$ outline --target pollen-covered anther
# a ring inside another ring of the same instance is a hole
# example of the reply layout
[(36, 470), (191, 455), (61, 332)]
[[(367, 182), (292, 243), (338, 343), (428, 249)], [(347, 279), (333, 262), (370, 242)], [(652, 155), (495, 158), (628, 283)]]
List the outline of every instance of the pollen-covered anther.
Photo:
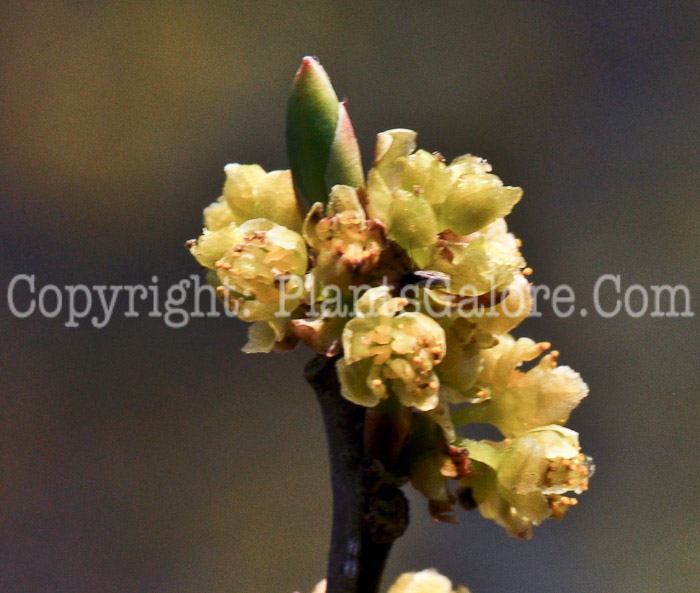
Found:
[(551, 347), (551, 343), (549, 342), (541, 342), (537, 344), (538, 348), (543, 352), (550, 349)]
[(374, 379), (371, 381), (371, 385), (376, 388), (376, 387), (380, 387), (383, 383), (384, 382), (380, 379)]
[(577, 498), (565, 496), (561, 496), (558, 502), (558, 503), (567, 507), (575, 506), (578, 502)]
[(521, 273), (525, 276), (529, 276), (533, 274), (533, 270), (531, 267), (527, 267), (523, 269)]
[(552, 495), (549, 499), (549, 504), (552, 515), (553, 518), (562, 519), (568, 509), (578, 504), (578, 499), (573, 497)]

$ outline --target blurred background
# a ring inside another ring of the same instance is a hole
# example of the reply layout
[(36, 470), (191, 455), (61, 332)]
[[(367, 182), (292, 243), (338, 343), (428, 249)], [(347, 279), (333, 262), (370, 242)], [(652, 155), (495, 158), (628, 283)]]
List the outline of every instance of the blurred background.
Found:
[(142, 302), (139, 317), (127, 317), (122, 297), (107, 328), (66, 327), (67, 317), (11, 316), (6, 290), (15, 274), (35, 274), (38, 290), (46, 284), (151, 284), (154, 275), (163, 289), (199, 270), (182, 245), (201, 231), (201, 209), (220, 194), (226, 162), (258, 162), (268, 169), (285, 168), (284, 117), (290, 83), (303, 55), (318, 55), (348, 105), (367, 163), (378, 131), (403, 126), (419, 131), (419, 145), (452, 158), (468, 151), (488, 159), (505, 182), (525, 188), (525, 197), (508, 219), (539, 284), (569, 284), (590, 315), (558, 319), (545, 304), (542, 318), (525, 321), (518, 334), (552, 342), (592, 389), (570, 421), (599, 467), (590, 489), (563, 522), (547, 521), (529, 542), (510, 540), (500, 528), (475, 513), (462, 513), (460, 526), (431, 523), (422, 498), (412, 495), (412, 526), (395, 547), (386, 576), (433, 566), (479, 593), (677, 592), (694, 590), (700, 578), (698, 317), (599, 317), (591, 309), (594, 282), (602, 273), (620, 274), (623, 287), (686, 284), (696, 316), (700, 308), (700, 108), (700, 8), (696, 2), (354, 2), (3, 2), (0, 6), (0, 158), (2, 306), (0, 364), (0, 592), (9, 593), (240, 593), (308, 591), (323, 576), (330, 523), (330, 495), (323, 428), (313, 395), (300, 376), (309, 351), (273, 356), (243, 356), (246, 324), (230, 319), (194, 319), (182, 329), (171, 329)]

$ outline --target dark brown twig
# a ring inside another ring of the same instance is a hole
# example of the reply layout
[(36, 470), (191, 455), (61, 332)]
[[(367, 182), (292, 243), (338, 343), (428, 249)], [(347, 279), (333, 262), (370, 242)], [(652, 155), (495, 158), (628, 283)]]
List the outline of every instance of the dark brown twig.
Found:
[(371, 458), (364, 452), (363, 437), (365, 409), (342, 398), (335, 365), (336, 359), (319, 355), (310, 361), (305, 368), (305, 377), (316, 393), (322, 411), (327, 436), (333, 495), (333, 520), (327, 576), (327, 593), (378, 593), (384, 568), (393, 541), (402, 535), (408, 524), (408, 502), (389, 475), (380, 461)]

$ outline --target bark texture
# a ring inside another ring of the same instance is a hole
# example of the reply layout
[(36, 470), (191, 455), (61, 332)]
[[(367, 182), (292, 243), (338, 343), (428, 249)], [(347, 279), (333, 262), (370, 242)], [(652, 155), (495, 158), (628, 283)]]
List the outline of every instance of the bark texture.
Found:
[(363, 440), (366, 409), (342, 398), (335, 364), (337, 359), (319, 355), (310, 361), (305, 368), (305, 377), (316, 393), (321, 408), (327, 436), (333, 496), (333, 519), (327, 576), (327, 593), (378, 593), (385, 564), (394, 540), (402, 535), (408, 524), (408, 502), (381, 462), (366, 455)]

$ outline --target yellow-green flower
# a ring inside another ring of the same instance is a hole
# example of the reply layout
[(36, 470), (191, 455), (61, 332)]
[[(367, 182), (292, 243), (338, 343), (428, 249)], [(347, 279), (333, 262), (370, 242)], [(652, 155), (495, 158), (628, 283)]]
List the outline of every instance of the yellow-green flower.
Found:
[(466, 236), (459, 236), (453, 233), (443, 232), (439, 238), (427, 264), (428, 269), (439, 271), (449, 275), (451, 280), (449, 292), (463, 296), (476, 296), (490, 292), (499, 292), (505, 290), (513, 281), (517, 272), (526, 265), (519, 250), (517, 239), (507, 231), (507, 224), (500, 217), (481, 230)]
[(447, 320), (440, 323), (445, 327), (447, 342), (447, 353), (437, 370), (442, 387), (452, 403), (478, 402), (481, 389), (475, 384), (484, 366), (482, 351), (492, 348), (498, 341), (498, 337), (519, 324), (529, 313), (533, 303), (529, 283), (522, 274), (517, 274), (514, 280), (507, 289), (505, 295), (496, 303), (490, 306), (483, 304), (479, 298), (457, 298), (442, 291), (431, 289), (427, 291), (433, 303), (438, 307), (446, 307), (452, 310)]
[(484, 160), (468, 155), (456, 159), (448, 166), (441, 155), (421, 150), (415, 151), (415, 132), (404, 129), (394, 129), (378, 135), (374, 166), (369, 172), (367, 186), (367, 208), (370, 216), (381, 220), (389, 227), (390, 236), (402, 246), (420, 267), (425, 267), (433, 258), (439, 233), (446, 231), (460, 237), (472, 234), (508, 214), (522, 196), (521, 188), (504, 187), (500, 179), (490, 173), (491, 167)]
[(453, 591), (451, 581), (433, 569), (427, 569), (419, 572), (413, 572), (403, 573), (389, 589), (387, 593), (469, 593), (469, 590), (463, 586), (459, 586), (456, 591)]
[(222, 196), (204, 210), (204, 225), (207, 230), (215, 231), (225, 227), (234, 222), (239, 225), (249, 220), (263, 218), (296, 231), (301, 231), (301, 217), (293, 187), (290, 170), (265, 172), (258, 164), (246, 165), (235, 163), (224, 166), (226, 177)]
[[(399, 484), (408, 480), (426, 497), (433, 519), (456, 522), (453, 512), (458, 498), (450, 491), (448, 479), (460, 481), (459, 502), (502, 524), (512, 536), (529, 537), (533, 526), (550, 517), (561, 517), (577, 500), (566, 493), (586, 490), (593, 465), (580, 451), (577, 433), (561, 427), (589, 389), (576, 371), (557, 364), (558, 351), (545, 354), (551, 345), (507, 334), (528, 316), (534, 301), (518, 239), (510, 233), (504, 219), (523, 196), (521, 188), (505, 186), (485, 160), (467, 154), (448, 163), (440, 154), (416, 149), (416, 132), (397, 128), (378, 134), (373, 165), (364, 180), (359, 148), (345, 103), (340, 101), (326, 73), (316, 58), (305, 57), (296, 75), (287, 108), (287, 150), (291, 171), (266, 171), (258, 165), (228, 164), (222, 195), (204, 210), (204, 234), (188, 245), (193, 256), (208, 270), (207, 279), (234, 313), (251, 323), (245, 353), (291, 350), (301, 342), (335, 363), (342, 397), (366, 408), (361, 438), (366, 455), (378, 461)], [(453, 593), (450, 581), (431, 570), (402, 575), (387, 593)], [(490, 423), (506, 437), (501, 443), (463, 439), (455, 429), (473, 423)], [(326, 591), (322, 581), (313, 593)]]
[(522, 273), (516, 273), (512, 281), (506, 289), (506, 294), (504, 298), (492, 306), (472, 307), (465, 305), (459, 313), (463, 315), (477, 327), (477, 333), (494, 336), (499, 336), (508, 332), (519, 325), (522, 321), (528, 317), (532, 309), (533, 301), (530, 283)]
[(368, 221), (357, 195), (357, 189), (342, 185), (337, 185), (333, 187), (327, 208), (320, 203), (314, 205), (307, 216), (303, 226), (303, 234), (309, 246), (313, 248), (315, 256), (314, 277), (322, 286), (334, 286), (347, 293), (349, 286), (362, 284), (377, 265), (385, 245), (384, 229), (373, 220)]
[(298, 233), (266, 219), (252, 219), (239, 226), (233, 223), (216, 231), (206, 231), (191, 247), (192, 254), (205, 267), (216, 270), (220, 284), (219, 289), (228, 305), (244, 319), (250, 321), (271, 320), (289, 313), (299, 305), (303, 291), (304, 274), (307, 268), (307, 255), (305, 243)]
[(449, 397), (450, 401), (454, 403), (469, 401), (474, 392), (474, 385), (483, 364), (480, 354), (481, 347), (477, 339), (475, 325), (465, 318), (459, 318), (445, 330), (446, 336), (447, 352), (437, 371), (443, 389)]
[(532, 536), (532, 528), (548, 518), (562, 518), (566, 510), (577, 503), (577, 499), (565, 493), (573, 492), (578, 494), (588, 489), (588, 481), (594, 470), (592, 460), (581, 453), (577, 433), (564, 427), (554, 425), (537, 428), (512, 439), (507, 439), (501, 443), (480, 442), (464, 440), (462, 444), (468, 447), (471, 459), (476, 462), (477, 477), (464, 478), (461, 482), (461, 487), (468, 492), (484, 517), (493, 519), (507, 530), (510, 535), (526, 539)]
[(537, 343), (527, 338), (515, 339), (506, 334), (500, 337), (498, 345), (480, 352), (484, 364), (476, 382), (479, 389), (478, 402), (459, 411), (454, 414), (455, 424), (469, 422), (485, 422), (493, 424), (507, 437), (516, 436), (531, 429), (550, 424), (564, 424), (572, 411), (588, 393), (588, 388), (579, 375), (569, 367), (557, 365), (558, 352), (554, 351), (542, 358), (538, 365), (526, 372), (517, 369), (524, 362), (534, 360), (551, 346), (547, 343)]
[[(454, 592), (450, 580), (433, 569), (426, 569), (419, 572), (410, 572), (404, 573), (398, 577), (396, 581), (392, 584), (387, 593), (469, 593), (469, 590), (463, 586), (459, 586)], [(312, 593), (326, 593), (326, 580), (324, 579), (316, 585)]]
[(406, 406), (414, 406), (423, 411), (434, 409), (439, 404), (439, 380), (434, 368), (444, 357), (446, 346), (444, 329), (435, 321), (423, 313), (402, 311), (409, 302), (405, 299), (392, 297), (389, 288), (382, 286), (368, 290), (357, 302), (357, 317), (348, 322), (343, 331), (344, 358), (339, 361), (338, 366), (343, 396), (357, 404), (371, 407), (393, 394)]

